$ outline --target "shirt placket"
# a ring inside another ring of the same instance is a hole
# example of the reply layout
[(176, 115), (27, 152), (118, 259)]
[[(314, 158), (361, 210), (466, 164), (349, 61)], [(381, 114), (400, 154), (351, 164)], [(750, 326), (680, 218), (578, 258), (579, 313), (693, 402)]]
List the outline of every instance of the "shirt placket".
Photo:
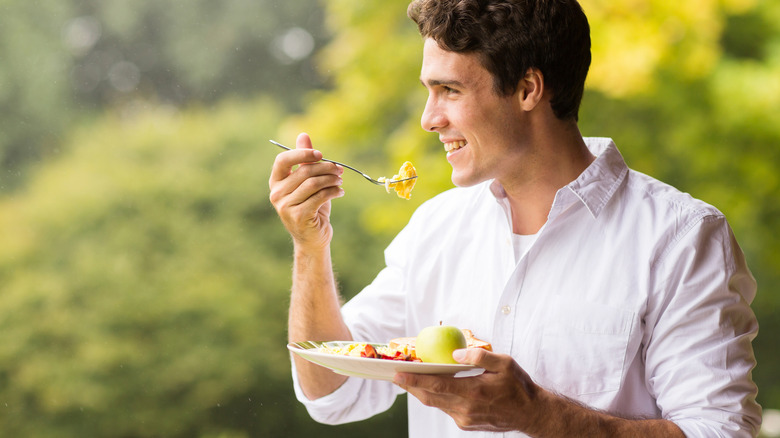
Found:
[(515, 336), (516, 310), (516, 305), (522, 286), (522, 277), (526, 264), (526, 256), (523, 257), (516, 263), (512, 238), (512, 225), (510, 208), (505, 198), (497, 199), (503, 214), (497, 216), (496, 230), (500, 230), (504, 248), (502, 260), (504, 276), (507, 280), (504, 285), (495, 313), (493, 329), (493, 347), (496, 352), (511, 354)]
[[(542, 228), (537, 239), (514, 266), (505, 284), (499, 300), (494, 319), (493, 334), (495, 351), (505, 353), (516, 357), (521, 353), (516, 346), (524, 344), (521, 340), (530, 334), (529, 324), (535, 321), (533, 310), (534, 306), (532, 302), (534, 298), (522, 299), (525, 295), (526, 279), (526, 274), (537, 246), (544, 245), (545, 236)], [(544, 228), (549, 228), (550, 224), (576, 200), (569, 188), (563, 188), (557, 193)], [(511, 235), (507, 235), (509, 246), (507, 256), (514, 262), (514, 254), (511, 243)], [(505, 211), (508, 211), (508, 203), (500, 202)], [(511, 216), (509, 216), (509, 233), (511, 233)]]

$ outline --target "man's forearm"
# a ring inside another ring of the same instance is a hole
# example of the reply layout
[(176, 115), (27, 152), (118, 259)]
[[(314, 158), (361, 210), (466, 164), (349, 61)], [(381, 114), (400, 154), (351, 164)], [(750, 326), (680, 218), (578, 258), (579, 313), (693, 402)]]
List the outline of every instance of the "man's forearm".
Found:
[[(298, 342), (310, 340), (352, 340), (351, 335), (341, 316), (340, 309), (340, 302), (332, 267), (329, 247), (314, 250), (295, 247), (291, 300), (288, 323), (288, 338), (290, 342)], [(333, 392), (347, 379), (343, 376), (338, 375), (329, 370), (295, 356), (295, 361), (299, 382), (306, 396), (312, 400)]]
[(660, 419), (628, 419), (615, 416), (588, 408), (568, 399), (546, 391), (540, 391), (538, 417), (533, 423), (533, 427), (526, 431), (532, 436), (539, 438), (559, 438), (578, 436), (588, 437), (653, 438), (685, 438), (683, 432), (671, 421)]

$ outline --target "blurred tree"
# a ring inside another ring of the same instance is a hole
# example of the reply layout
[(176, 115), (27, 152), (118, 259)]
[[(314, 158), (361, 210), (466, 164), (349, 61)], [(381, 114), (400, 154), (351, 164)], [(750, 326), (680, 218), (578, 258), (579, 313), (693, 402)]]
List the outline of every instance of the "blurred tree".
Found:
[[(40, 167), (25, 192), (0, 201), (0, 328), (5, 340), (0, 345), (0, 436), (68, 437), (99, 436), (233, 437), (304, 436), (326, 428), (305, 419), (303, 408), (294, 401), (286, 343), (286, 309), (288, 302), (290, 258), (289, 240), (264, 193), (275, 148), (257, 141), (269, 137), (280, 118), (280, 108), (264, 100), (254, 103), (227, 102), (210, 111), (177, 112), (165, 107), (150, 107), (129, 116), (110, 115), (75, 132), (63, 158)], [(367, 282), (381, 262), (381, 248), (363, 244), (364, 250), (342, 252), (340, 263), (357, 267), (342, 271), (355, 282)], [(394, 436), (406, 427), (402, 405), (396, 416), (348, 427), (355, 435)], [(361, 203), (354, 199), (340, 207), (357, 213)], [(367, 235), (356, 228), (352, 238), (366, 243)], [(349, 227), (350, 214), (338, 219), (339, 227)]]
[(131, 106), (141, 98), (179, 107), (199, 103), (211, 104), (227, 97), (238, 98), (262, 93), (275, 97), (286, 111), (303, 108), (306, 91), (326, 85), (313, 67), (310, 54), (327, 40), (321, 8), (316, 0), (285, 2), (274, 0), (230, 0), (217, 3), (208, 1), (141, 0), (130, 3), (117, 0), (44, 0), (28, 1), (0, 0), (0, 159), (0, 192), (19, 187), (29, 163), (59, 152), (63, 146), (61, 137), (70, 125), (110, 107)]

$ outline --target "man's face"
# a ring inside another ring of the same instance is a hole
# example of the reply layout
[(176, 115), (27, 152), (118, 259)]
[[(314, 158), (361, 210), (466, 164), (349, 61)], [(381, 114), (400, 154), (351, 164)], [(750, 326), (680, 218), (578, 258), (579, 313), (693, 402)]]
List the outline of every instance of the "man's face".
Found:
[(447, 152), (447, 159), (453, 168), (452, 181), (457, 186), (470, 186), (495, 177), (505, 184), (507, 178), (513, 179), (518, 169), (517, 164), (522, 158), (522, 146), (525, 118), (517, 95), (499, 97), (494, 90), (492, 75), (481, 65), (476, 55), (455, 53), (441, 49), (435, 41), (429, 38), (425, 42), (420, 82), (428, 89), (429, 95), (421, 122), (424, 129), (437, 133)]

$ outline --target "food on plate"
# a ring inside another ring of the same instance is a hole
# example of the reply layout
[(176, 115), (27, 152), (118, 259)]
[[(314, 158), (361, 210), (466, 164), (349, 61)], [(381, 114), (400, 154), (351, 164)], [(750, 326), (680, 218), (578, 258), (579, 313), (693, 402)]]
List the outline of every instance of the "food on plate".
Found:
[(430, 363), (457, 364), (451, 355), (455, 350), (467, 347), (467, 343), (464, 335), (461, 330), (453, 326), (446, 326), (441, 324), (439, 325), (427, 327), (420, 331), (416, 339), (416, 355), (424, 362)]
[(395, 183), (389, 182), (392, 181), (409, 178), (417, 176), (416, 170), (410, 161), (406, 161), (399, 170), (399, 173), (390, 178), (381, 177), (376, 180), (385, 183), (386, 191), (389, 193), (391, 188), (395, 190), (399, 197), (406, 199), (410, 199), (411, 193), (417, 179), (411, 179), (406, 181)]
[[(371, 358), (390, 360), (418, 362), (425, 362), (417, 354), (416, 347), (417, 337), (403, 337), (393, 339), (386, 345), (379, 344), (361, 343), (358, 342), (340, 345), (324, 344), (319, 348), (320, 352), (354, 357)], [(461, 332), (466, 341), (466, 348), (482, 348), (492, 352), (492, 347), (490, 343), (476, 338), (470, 330), (464, 329)]]
[(388, 346), (364, 343), (352, 343), (339, 346), (330, 346), (326, 344), (322, 345), (319, 350), (326, 353), (356, 357), (370, 358), (391, 360), (421, 362), (414, 354), (414, 350), (404, 346), (396, 348), (392, 348)]
[(488, 351), (493, 351), (490, 343), (480, 339), (476, 338), (472, 332), (468, 329), (464, 329), (463, 332), (467, 342), (467, 348), (482, 348)]

